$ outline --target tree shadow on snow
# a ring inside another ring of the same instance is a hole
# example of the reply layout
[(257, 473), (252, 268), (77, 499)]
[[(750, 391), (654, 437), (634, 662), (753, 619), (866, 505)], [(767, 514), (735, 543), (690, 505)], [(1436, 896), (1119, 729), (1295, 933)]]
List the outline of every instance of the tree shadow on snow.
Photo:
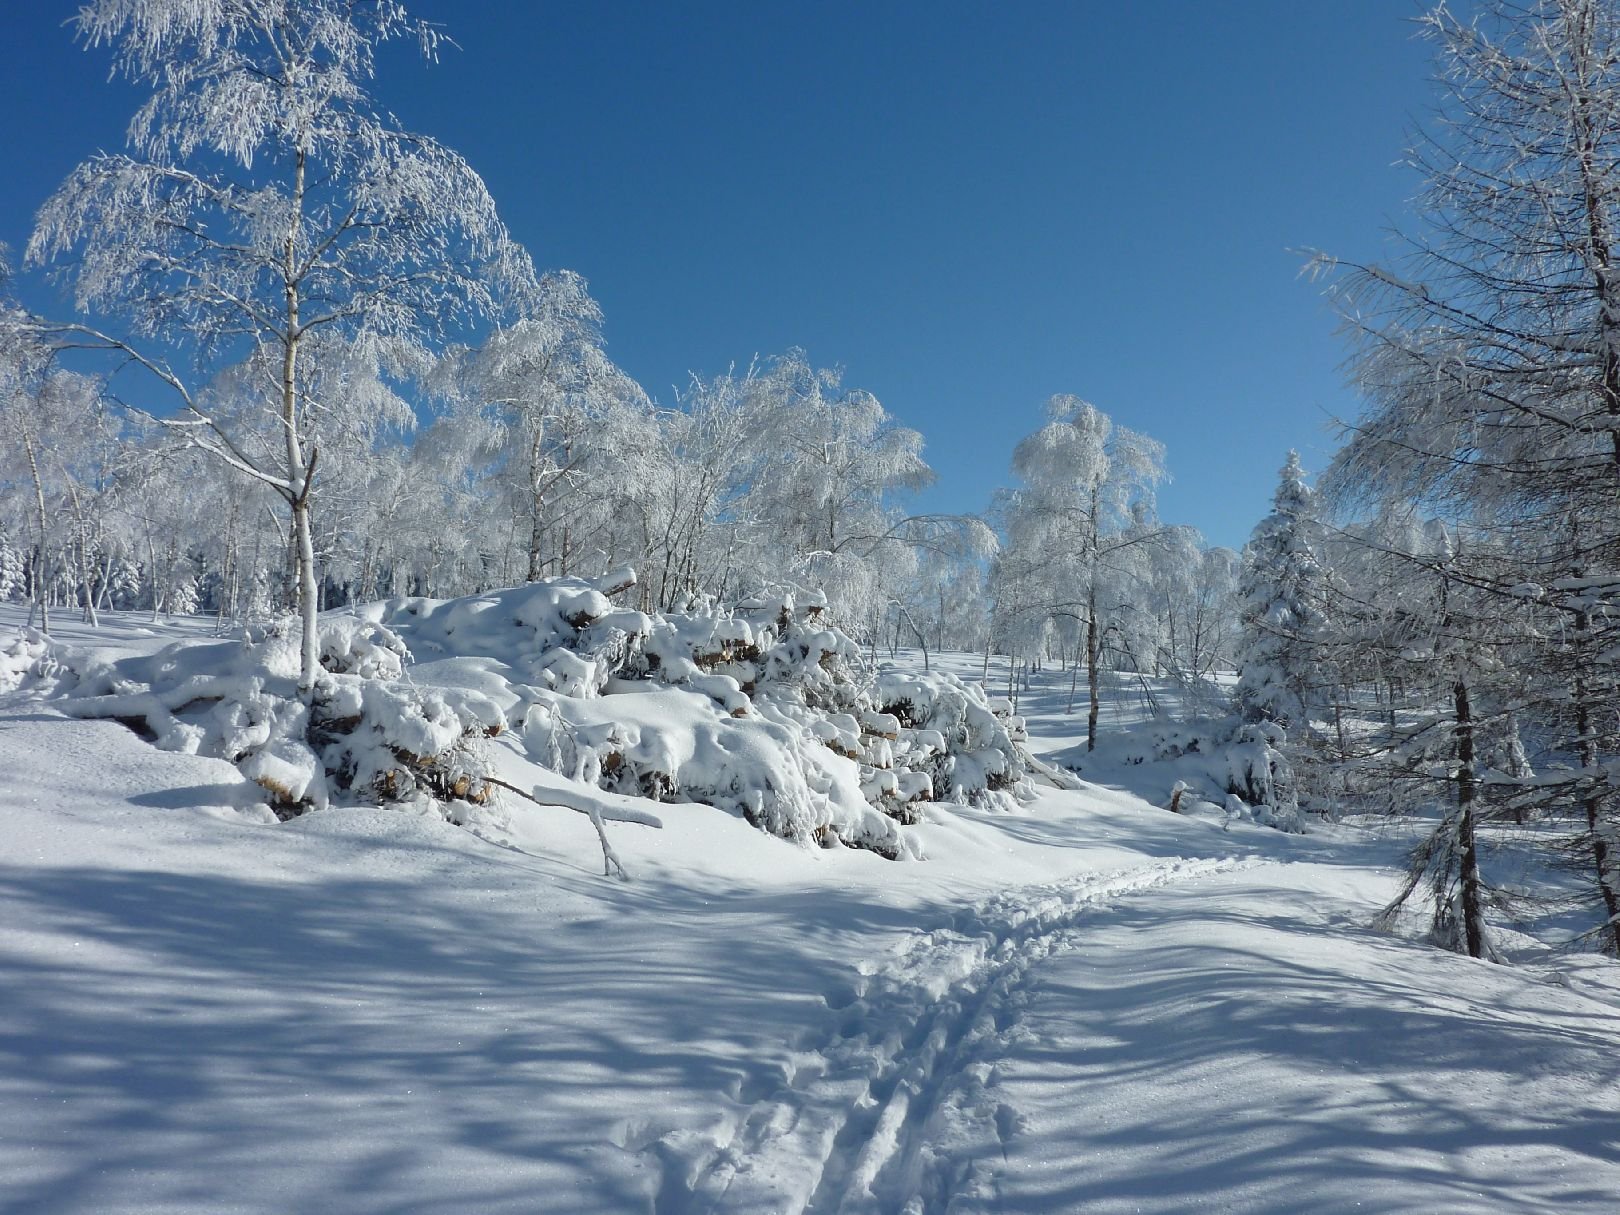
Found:
[[(648, 1189), (632, 1141), (713, 1116), (717, 1093), (733, 1107), (782, 1082), (780, 1059), (799, 1039), (819, 1035), (834, 1012), (821, 994), (848, 982), (855, 940), (905, 928), (909, 913), (815, 890), (703, 896), (652, 881), (626, 888), (551, 870), (536, 875), (589, 912), (556, 917), (504, 890), (499, 897), (413, 880), (255, 881), (205, 874), (87, 868), (0, 870), (0, 905), (6, 922), (49, 930), (50, 950), (0, 947), (0, 1138), (44, 1165), (0, 1181), (0, 1207), (25, 1211), (111, 1210), (117, 1202), (202, 1212), (245, 1201), (248, 1209), (335, 1209), (410, 1212), (644, 1209)], [(200, 1172), (218, 1187), (187, 1194)]]
[(1531, 978), (1340, 924), (1333, 938), (1301, 934), (1300, 891), (1278, 891), (1276, 914), (1234, 910), (1190, 891), (1167, 896), (1181, 914), (1171, 929), (1163, 902), (1137, 901), (1099, 914), (1087, 927), (1088, 941), (1042, 977), (1040, 1013), (1006, 1080), (1005, 1096), (1026, 1116), (1025, 1170), (1006, 1179), (1007, 1209), (1168, 1212), (1207, 1208), (1276, 1213), (1353, 1210), (1608, 1212), (1620, 1187), (1620, 1064), (1614, 1053), (1617, 1011), (1548, 987)]

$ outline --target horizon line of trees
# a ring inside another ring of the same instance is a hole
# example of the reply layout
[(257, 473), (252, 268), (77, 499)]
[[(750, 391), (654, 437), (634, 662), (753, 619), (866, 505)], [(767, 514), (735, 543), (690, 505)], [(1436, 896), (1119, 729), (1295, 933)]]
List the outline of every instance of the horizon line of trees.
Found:
[[(302, 619), (302, 687), (317, 673), (315, 614), (324, 607), (394, 594), (458, 595), (519, 581), (635, 565), (647, 607), (737, 596), (765, 585), (822, 589), (837, 620), (863, 640), (1027, 647), (1031, 628), (1061, 637), (1077, 606), (1047, 587), (1048, 622), (985, 585), (1008, 570), (992, 528), (979, 516), (906, 513), (899, 499), (932, 480), (919, 435), (798, 350), (691, 382), (672, 405), (660, 405), (606, 356), (599, 308), (576, 273), (540, 274), (504, 225), (480, 177), (456, 152), (400, 126), (370, 95), (382, 44), (412, 39), (431, 57), (443, 33), (396, 4), (319, 0), (93, 0), (71, 22), (86, 47), (110, 49), (115, 70), (151, 93), (130, 123), (127, 149), (90, 156), (43, 205), (23, 253), (24, 268), (52, 273), (72, 291), (73, 318), (39, 318), (0, 298), (0, 597), (27, 595), (38, 609), (212, 611), (232, 619), (292, 610)], [(1184, 624), (1174, 570), (1164, 569), (1157, 591), (1170, 641), (1115, 621), (1092, 595), (1086, 659), (1209, 667), (1219, 661), (1218, 624)], [(1010, 502), (998, 521), (1011, 533), (1027, 513)], [(1194, 561), (1198, 540), (1182, 528), (1176, 551)]]

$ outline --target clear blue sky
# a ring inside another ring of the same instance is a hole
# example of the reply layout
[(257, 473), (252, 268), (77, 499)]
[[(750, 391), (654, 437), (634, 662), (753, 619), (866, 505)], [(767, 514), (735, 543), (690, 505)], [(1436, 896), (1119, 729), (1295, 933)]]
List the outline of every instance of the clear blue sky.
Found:
[[(1166, 444), (1173, 481), (1160, 495), (1163, 518), (1199, 526), (1212, 542), (1239, 546), (1266, 509), (1286, 450), (1295, 445), (1313, 472), (1331, 449), (1326, 417), (1354, 413), (1332, 317), (1289, 250), (1310, 245), (1348, 256), (1379, 257), (1418, 183), (1393, 163), (1432, 99), (1427, 45), (1412, 38), (1418, 0), (1278, 0), (1025, 3), (568, 3), (420, 0), (413, 12), (443, 22), (460, 47), (423, 66), (405, 46), (385, 56), (375, 89), (382, 106), (464, 154), (486, 178), (510, 226), (542, 266), (579, 270), (604, 306), (611, 354), (663, 401), (684, 378), (799, 344), (923, 433), (941, 484), (922, 499), (928, 509), (982, 510), (1050, 393), (1072, 392)], [(33, 0), (9, 6), (0, 53), (0, 240), (19, 250), (41, 200), (90, 151), (117, 147), (138, 95), (107, 77), (107, 52), (79, 50), (63, 26), (73, 3)], [(49, 302), (42, 286), (24, 284), (30, 303)]]

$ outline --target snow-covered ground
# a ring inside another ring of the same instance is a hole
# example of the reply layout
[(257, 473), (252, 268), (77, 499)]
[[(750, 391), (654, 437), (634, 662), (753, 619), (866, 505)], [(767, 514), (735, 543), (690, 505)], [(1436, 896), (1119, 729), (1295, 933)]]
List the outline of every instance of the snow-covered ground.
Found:
[[(933, 807), (914, 833), (926, 859), (890, 862), (864, 851), (804, 849), (703, 805), (661, 805), (662, 830), (611, 821), (607, 829), (634, 880), (606, 880), (590, 821), (560, 809), (511, 806), (511, 829), (496, 840), (400, 810), (332, 809), (273, 826), (242, 810), (254, 800), (231, 764), (157, 750), (115, 722), (69, 720), (26, 695), (0, 696), (0, 1210), (35, 1213), (413, 1212), (743, 1212), (1616, 1211), (1620, 1189), (1620, 974), (1587, 955), (1534, 955), (1517, 967), (1487, 966), (1366, 929), (1393, 888), (1399, 841), (1340, 826), (1301, 836), (1164, 811), (1168, 774), (1115, 752), (1079, 755), (1084, 709), (1066, 714), (1067, 678), (1052, 672), (1022, 707), (1036, 748), (1080, 764), (1089, 784), (1009, 814)], [(135, 648), (166, 635), (115, 619), (96, 639)], [(1103, 726), (1118, 730), (1137, 709), (1116, 695)], [(976, 673), (972, 656), (946, 656), (955, 670)]]

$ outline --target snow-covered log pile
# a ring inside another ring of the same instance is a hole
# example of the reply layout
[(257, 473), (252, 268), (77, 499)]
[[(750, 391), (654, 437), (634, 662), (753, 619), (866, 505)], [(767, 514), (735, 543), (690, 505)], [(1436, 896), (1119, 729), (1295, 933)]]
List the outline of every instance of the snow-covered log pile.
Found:
[(1025, 740), (1023, 721), (1012, 714), (1010, 702), (988, 702), (979, 690), (949, 674), (907, 672), (890, 669), (878, 673), (873, 691), (882, 714), (894, 723), (894, 755), (900, 768), (914, 777), (926, 777), (932, 798), (999, 809), (1010, 809), (1018, 797), (1026, 793), (1027, 757), (1020, 746)]
[[(421, 662), (480, 657), (494, 660), (512, 694), (511, 716), (530, 758), (566, 775), (613, 791), (657, 800), (700, 801), (734, 811), (765, 830), (788, 838), (850, 844), (897, 857), (905, 847), (895, 825), (918, 822), (921, 802), (937, 800), (1007, 807), (1027, 788), (1018, 746), (980, 694), (950, 676), (927, 676), (914, 688), (869, 675), (851, 638), (824, 622), (825, 602), (820, 596), (758, 596), (729, 609), (707, 606), (652, 616), (613, 607), (607, 595), (633, 585), (633, 575), (623, 571), (595, 582), (560, 578), (453, 602), (397, 601), (364, 609), (367, 618), (398, 632)], [(904, 703), (916, 720), (899, 721), (890, 707)]]
[(404, 678), (405, 646), (391, 631), (353, 618), (335, 617), (322, 621), (322, 674), (307, 700), (298, 696), (296, 640), (279, 631), (233, 640), (181, 642), (149, 655), (110, 657), (90, 651), (56, 677), (65, 712), (118, 720), (165, 750), (225, 757), (265, 790), (268, 805), (282, 819), (348, 796), (359, 800), (402, 801), (421, 795), (441, 801), (483, 802), (489, 795), (474, 754), (476, 739), (498, 735), (505, 727), (505, 717), (494, 699), (470, 689), (418, 687)]
[[(183, 642), (142, 657), (78, 654), (55, 682), (67, 712), (120, 720), (162, 748), (227, 757), (265, 790), (269, 806), (283, 818), (339, 800), (430, 801), (457, 822), (502, 784), (517, 787), (528, 764), (619, 795), (715, 805), (789, 840), (860, 847), (898, 858), (910, 848), (898, 827), (920, 820), (922, 803), (935, 800), (1008, 808), (1028, 790), (1016, 719), (997, 715), (980, 692), (947, 675), (869, 674), (850, 638), (825, 624), (821, 599), (764, 596), (737, 606), (653, 615), (616, 607), (609, 596), (635, 584), (625, 571), (594, 581), (561, 578), (457, 600), (401, 599), (325, 616), (321, 623), (321, 674), (308, 698), (298, 696), (296, 639), (275, 633), (236, 640)], [(20, 648), (7, 665), (37, 671), (44, 655)]]

